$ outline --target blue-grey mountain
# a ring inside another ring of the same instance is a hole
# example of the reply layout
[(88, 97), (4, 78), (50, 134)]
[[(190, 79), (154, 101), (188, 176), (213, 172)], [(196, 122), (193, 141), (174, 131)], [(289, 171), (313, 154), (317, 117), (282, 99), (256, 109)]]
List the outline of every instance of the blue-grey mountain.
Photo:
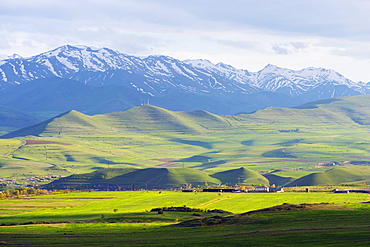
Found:
[(218, 114), (232, 114), (243, 111), (252, 111), (271, 106), (290, 107), (314, 100), (334, 97), (367, 94), (370, 87), (368, 83), (351, 81), (333, 70), (314, 68), (308, 68), (298, 71), (280, 68), (273, 65), (268, 65), (260, 71), (254, 72), (236, 68), (222, 63), (214, 64), (206, 60), (190, 60), (182, 61), (166, 56), (150, 56), (143, 58), (127, 55), (107, 48), (95, 49), (83, 46), (74, 46), (67, 45), (29, 58), (13, 57), (0, 61), (0, 105), (14, 108), (28, 112), (45, 112), (59, 113), (73, 109), (89, 114), (103, 113), (124, 110), (137, 105), (150, 103), (171, 110), (205, 110)]

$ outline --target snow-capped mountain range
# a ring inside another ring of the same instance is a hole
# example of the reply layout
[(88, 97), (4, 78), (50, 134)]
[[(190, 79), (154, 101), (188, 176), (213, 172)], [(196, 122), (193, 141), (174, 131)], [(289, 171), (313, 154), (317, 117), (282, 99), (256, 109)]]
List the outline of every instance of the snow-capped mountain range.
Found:
[[(297, 71), (269, 65), (257, 72), (251, 72), (222, 63), (214, 64), (206, 60), (188, 60), (182, 61), (166, 56), (150, 56), (142, 58), (125, 54), (106, 48), (92, 48), (84, 46), (77, 46), (65, 45), (29, 58), (23, 58), (19, 56), (13, 56), (0, 61), (0, 88), (4, 99), (0, 100), (0, 104), (23, 109), (15, 103), (23, 93), (29, 92), (27, 97), (37, 101), (32, 93), (32, 85), (36, 86), (43, 81), (43, 88), (53, 85), (55, 81), (65, 80), (65, 87), (80, 87), (79, 97), (90, 90), (103, 87), (111, 87), (128, 92), (137, 92), (131, 94), (135, 98), (130, 100), (125, 99), (127, 107), (136, 105), (145, 100), (151, 100), (165, 107), (164, 102), (182, 99), (182, 102), (172, 103), (172, 108), (179, 104), (179, 110), (187, 109), (186, 98), (181, 98), (183, 94), (197, 101), (210, 111), (221, 114), (231, 114), (241, 110), (249, 111), (269, 106), (293, 106), (299, 103), (325, 98), (366, 94), (370, 91), (369, 83), (351, 81), (333, 70), (311, 67)], [(206, 106), (218, 101), (222, 109), (222, 101), (228, 106), (222, 110), (217, 110), (217, 106)], [(261, 97), (261, 105), (254, 101)], [(236, 104), (244, 104), (244, 106), (233, 107)], [(201, 108), (194, 105), (188, 108)], [(84, 110), (89, 112), (88, 107)]]

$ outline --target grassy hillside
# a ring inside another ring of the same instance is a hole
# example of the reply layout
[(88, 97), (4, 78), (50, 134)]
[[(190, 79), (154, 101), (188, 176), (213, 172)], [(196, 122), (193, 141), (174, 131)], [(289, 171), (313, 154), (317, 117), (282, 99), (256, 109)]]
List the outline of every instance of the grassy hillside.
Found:
[(263, 176), (269, 181), (270, 185), (273, 185), (281, 187), (285, 186), (295, 180), (294, 178), (290, 177), (278, 176), (280, 175), (273, 174), (269, 173), (271, 174), (264, 174)]
[(45, 121), (38, 124), (23, 128), (14, 132), (9, 133), (1, 137), (4, 138), (10, 138), (26, 136), (58, 136), (66, 134), (67, 135), (83, 135), (87, 132), (95, 132), (99, 131), (100, 127), (91, 117), (76, 111), (72, 110)]
[(243, 167), (240, 167), (242, 168), (230, 170), (213, 174), (212, 177), (214, 177), (218, 179), (224, 184), (235, 185), (235, 184), (256, 185), (268, 185), (270, 184), (268, 180), (269, 179), (267, 179), (257, 172)]
[(234, 169), (216, 173), (210, 176), (204, 172), (188, 168), (153, 168), (139, 169), (135, 168), (113, 169), (104, 169), (89, 173), (72, 175), (55, 181), (44, 186), (51, 189), (107, 189), (116, 190), (117, 188), (124, 189), (167, 189), (204, 186), (221, 184), (234, 186), (243, 185), (269, 185), (284, 186), (288, 187), (293, 186), (315, 186), (330, 185), (353, 184), (361, 184), (370, 183), (370, 167), (357, 166), (355, 167), (339, 167), (333, 168), (324, 172), (314, 173), (295, 179), (291, 177), (280, 176), (272, 173), (262, 175), (255, 171), (245, 168)]
[(168, 110), (153, 106), (147, 105), (142, 105), (144, 106), (135, 107), (123, 112), (118, 112), (101, 115), (94, 117), (99, 119), (104, 123), (112, 126), (118, 130), (123, 131), (121, 130), (152, 132), (152, 131), (165, 132), (195, 133), (198, 131), (197, 128), (186, 122), (185, 119), (178, 117), (176, 113)]
[(222, 183), (217, 179), (210, 177), (204, 172), (188, 168), (151, 168), (143, 169), (128, 168), (124, 169), (106, 169), (86, 174), (72, 175), (55, 181), (45, 186), (50, 189), (98, 189), (102, 190), (107, 189), (151, 189), (170, 189), (190, 186), (191, 187), (213, 185)]
[(317, 173), (313, 173), (298, 179), (294, 181), (286, 186), (312, 186), (321, 185), (352, 184), (356, 183), (363, 184), (363, 183), (370, 184), (370, 167), (361, 167), (357, 166), (355, 167), (339, 167), (333, 168), (324, 172)]
[(126, 111), (117, 112), (94, 116), (95, 119), (99, 119), (107, 125), (111, 125), (119, 131), (136, 131), (152, 133), (163, 132), (191, 134), (197, 134), (206, 130), (230, 128), (230, 123), (223, 117), (219, 116), (203, 111), (174, 112), (161, 108), (149, 105), (144, 105), (132, 108)]
[(357, 123), (361, 125), (370, 125), (370, 112), (369, 99), (368, 95), (364, 95), (360, 96), (341, 98), (329, 100), (324, 100), (307, 104), (300, 107), (301, 109), (308, 108), (324, 108), (333, 112), (334, 112), (343, 117), (348, 118)]
[(65, 135), (69, 136), (76, 135), (91, 135), (100, 132), (104, 135), (125, 131), (151, 133), (174, 133), (195, 134), (199, 132), (203, 132), (210, 129), (230, 128), (231, 124), (225, 118), (208, 113), (204, 111), (184, 112), (172, 112), (168, 110), (149, 105), (142, 105), (144, 106), (135, 107), (125, 111), (119, 112), (115, 112), (101, 115), (89, 116), (73, 110), (66, 112), (41, 123), (4, 135), (2, 138), (9, 138), (27, 136), (54, 136)]
[(201, 110), (198, 110), (194, 111), (190, 111), (178, 112), (177, 115), (180, 116), (185, 119), (193, 121), (193, 122), (202, 127), (208, 130), (227, 129), (231, 127), (232, 127), (232, 125), (228, 119), (224, 117), (220, 116)]
[[(88, 132), (92, 132), (104, 126), (107, 135), (110, 128), (118, 131), (142, 131), (152, 134), (167, 132), (177, 133), (194, 134), (208, 130), (231, 130), (248, 128), (256, 126), (263, 128), (269, 126), (274, 128), (281, 127), (280, 131), (284, 131), (288, 132), (299, 131), (299, 127), (306, 127), (311, 126), (320, 127), (324, 129), (331, 127), (347, 126), (352, 125), (367, 125), (367, 121), (370, 121), (370, 107), (366, 102), (370, 100), (367, 94), (363, 96), (358, 96), (325, 100), (311, 103), (295, 108), (268, 108), (249, 114), (244, 113), (233, 116), (219, 116), (203, 111), (174, 112), (150, 105), (143, 105), (124, 111), (92, 116), (85, 115), (76, 111), (69, 111), (35, 126), (25, 129), (21, 132), (7, 135), (3, 138), (8, 138), (16, 136), (37, 135), (45, 135), (59, 133), (64, 133), (67, 135), (72, 135), (82, 131)], [(295, 139), (299, 142), (302, 139)], [(296, 129), (288, 127), (298, 127)]]
[(74, 111), (70, 111), (36, 125), (3, 136), (23, 141), (18, 145), (7, 145), (5, 139), (0, 139), (0, 161), (2, 178), (19, 178), (36, 176), (67, 175), (93, 172), (102, 168), (193, 168), (211, 174), (242, 168), (249, 169), (263, 175), (275, 184), (283, 185), (311, 173), (323, 172), (330, 169), (330, 165), (319, 165), (336, 163), (345, 166), (352, 164), (356, 167), (370, 165), (369, 127), (366, 123), (370, 118), (370, 96), (354, 96), (314, 102), (293, 109), (277, 108), (268, 108), (252, 113), (244, 113), (232, 116), (219, 116), (203, 111), (175, 112), (148, 105), (144, 105), (132, 108), (126, 111), (90, 116)]

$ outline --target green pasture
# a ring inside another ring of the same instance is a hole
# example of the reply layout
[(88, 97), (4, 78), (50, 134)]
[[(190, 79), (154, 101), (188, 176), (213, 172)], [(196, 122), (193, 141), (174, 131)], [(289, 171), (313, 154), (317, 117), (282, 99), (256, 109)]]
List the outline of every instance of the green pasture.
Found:
[[(139, 246), (143, 244), (153, 246), (239, 246), (243, 245), (256, 246), (310, 246), (314, 245), (325, 246), (367, 246), (370, 242), (369, 228), (370, 224), (370, 204), (366, 203), (369, 199), (369, 194), (299, 193), (282, 193), (276, 194), (250, 193), (241, 194), (225, 193), (220, 195), (216, 193), (188, 193), (165, 191), (131, 192), (77, 192), (0, 200), (0, 237), (0, 243), (19, 246)], [(248, 212), (282, 204), (287, 205), (285, 210), (275, 210), (230, 216), (226, 216), (200, 212), (199, 214), (175, 212), (166, 212), (162, 214), (148, 212), (151, 208), (167, 206), (182, 206), (208, 208), (217, 208), (238, 213)], [(304, 203), (308, 209), (297, 209), (294, 205)], [(189, 225), (184, 228), (179, 225)]]
[[(1, 178), (19, 178), (37, 175), (59, 175), (64, 176), (79, 173), (87, 173), (103, 168), (124, 168), (177, 167), (192, 168), (204, 171), (210, 174), (243, 167), (265, 174), (278, 169), (285, 169), (288, 177), (298, 178), (313, 172), (328, 170), (330, 167), (317, 167), (318, 163), (355, 161), (359, 165), (367, 166), (370, 161), (370, 131), (366, 119), (370, 117), (370, 110), (366, 103), (367, 97), (346, 97), (331, 101), (315, 102), (296, 108), (268, 108), (249, 114), (240, 114), (232, 116), (218, 116), (202, 111), (175, 112), (148, 105), (133, 108), (126, 111), (90, 116), (75, 111), (71, 111), (34, 126), (27, 127), (6, 137), (14, 139), (0, 139), (0, 154)], [(33, 145), (25, 145), (20, 140), (35, 140), (59, 143), (55, 144), (46, 143)]]
[[(118, 133), (114, 136), (100, 136), (95, 133), (91, 136), (45, 137), (34, 137), (22, 138), (66, 143), (72, 145), (46, 144), (19, 146), (19, 141), (15, 140), (13, 145), (6, 144), (0, 147), (0, 164), (10, 164), (1, 168), (4, 174), (28, 174), (26, 167), (36, 163), (49, 164), (49, 167), (39, 168), (34, 169), (34, 173), (45, 174), (47, 169), (51, 170), (50, 174), (68, 174), (88, 172), (101, 168), (120, 168), (129, 166), (140, 167), (185, 167), (197, 169), (212, 173), (243, 167), (262, 172), (278, 168), (288, 168), (292, 170), (299, 168), (308, 171), (312, 170), (316, 164), (322, 162), (365, 161), (369, 159), (369, 145), (362, 143), (367, 143), (367, 134), (354, 131), (349, 135), (343, 135), (343, 130), (331, 131), (326, 133), (281, 133), (277, 131), (267, 134), (260, 134), (256, 137), (256, 131), (248, 131), (236, 134), (224, 132), (220, 133), (210, 133), (206, 135), (156, 135), (124, 133)], [(300, 139), (299, 143), (294, 143), (296, 139)], [(203, 159), (198, 159), (193, 157), (206, 157)], [(10, 167), (22, 167), (20, 169)]]
[(354, 193), (346, 194), (324, 193), (211, 193), (189, 193), (169, 191), (127, 191), (125, 192), (79, 192), (31, 197), (0, 200), (0, 223), (4, 224), (34, 222), (40, 221), (45, 222), (62, 222), (100, 220), (103, 214), (105, 219), (114, 218), (121, 218), (122, 222), (128, 214), (137, 213), (137, 216), (145, 219), (148, 215), (147, 211), (157, 207), (186, 206), (191, 208), (212, 209), (220, 209), (235, 213), (241, 213), (287, 203), (297, 204), (304, 203), (355, 203), (369, 201), (370, 199), (369, 194), (360, 194)]
[(369, 225), (369, 209), (360, 211), (336, 210), (322, 210), (281, 213), (268, 213), (240, 218), (238, 224), (230, 225), (217, 225), (204, 227), (188, 227), (166, 226), (162, 223), (141, 223), (137, 224), (117, 223), (82, 224), (50, 225), (35, 225), (8, 227), (0, 228), (0, 235), (3, 242), (17, 246), (41, 246), (46, 244), (50, 246), (139, 246), (143, 245), (156, 246), (275, 246), (366, 246), (370, 244), (368, 231)]

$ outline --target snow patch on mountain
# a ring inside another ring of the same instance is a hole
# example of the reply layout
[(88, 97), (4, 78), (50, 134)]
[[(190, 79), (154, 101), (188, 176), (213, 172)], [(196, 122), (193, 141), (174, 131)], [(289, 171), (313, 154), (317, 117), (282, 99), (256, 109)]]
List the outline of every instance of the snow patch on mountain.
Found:
[[(237, 93), (253, 93), (267, 91), (286, 94), (290, 96), (297, 97), (310, 91), (315, 90), (320, 94), (319, 88), (326, 85), (343, 86), (360, 93), (364, 94), (370, 91), (370, 83), (358, 82), (353, 82), (335, 71), (327, 69), (310, 67), (299, 70), (292, 70), (278, 67), (270, 64), (258, 72), (250, 72), (244, 69), (238, 69), (224, 63), (214, 64), (210, 61), (201, 59), (180, 61), (171, 57), (159, 55), (142, 58), (128, 55), (106, 48), (93, 48), (85, 46), (77, 46), (65, 45), (29, 58), (15, 56), (0, 61), (0, 86), (5, 85), (22, 83), (36, 79), (54, 76), (62, 78), (67, 78), (80, 81), (88, 85), (101, 86), (112, 83), (128, 84), (135, 85), (137, 90), (150, 95), (156, 95), (167, 92), (170, 88), (196, 93), (212, 92)], [(350, 90), (341, 89), (341, 94), (351, 94)], [(334, 89), (332, 96), (339, 91)]]

